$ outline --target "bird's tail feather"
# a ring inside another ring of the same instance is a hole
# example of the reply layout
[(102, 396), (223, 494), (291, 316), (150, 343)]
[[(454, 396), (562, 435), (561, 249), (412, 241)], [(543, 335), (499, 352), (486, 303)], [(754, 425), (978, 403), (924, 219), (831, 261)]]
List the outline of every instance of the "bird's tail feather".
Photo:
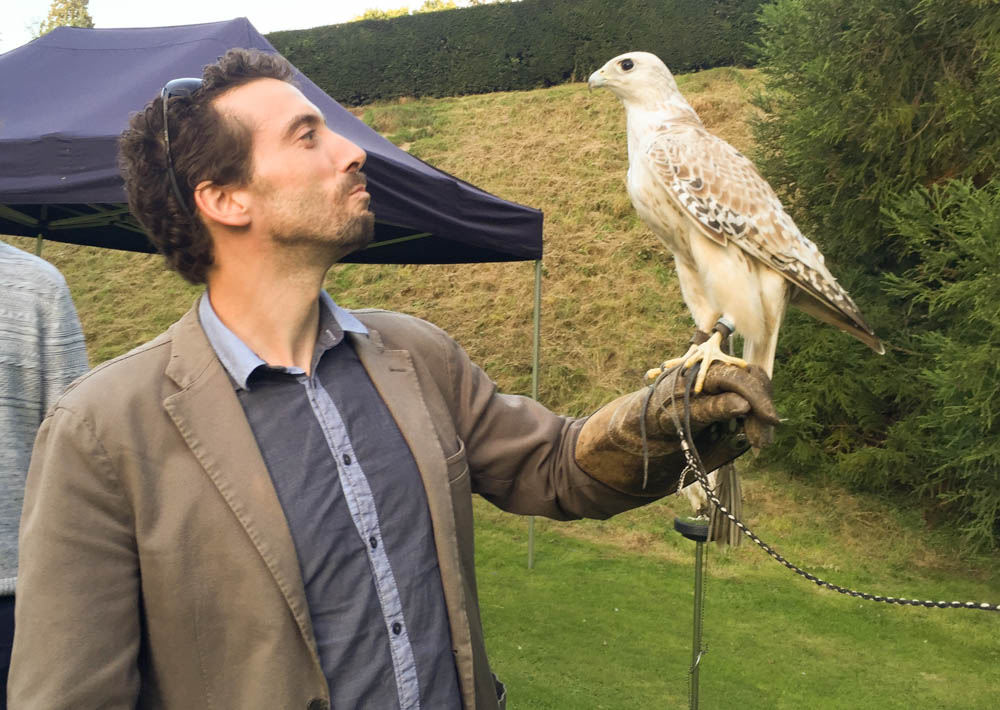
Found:
[[(715, 492), (723, 506), (738, 519), (742, 517), (742, 495), (740, 478), (733, 463), (729, 463), (717, 470)], [(709, 528), (709, 540), (715, 541), (721, 546), (738, 546), (742, 541), (741, 531), (716, 506), (711, 505)]]
[[(740, 477), (733, 463), (728, 463), (714, 471), (715, 485), (714, 492), (724, 507), (737, 518), (742, 517), (742, 494)], [(738, 546), (742, 541), (742, 534), (735, 524), (714, 505), (710, 503), (709, 526), (709, 540), (715, 541), (721, 546)], [(751, 357), (757, 358), (748, 361), (764, 368), (770, 377), (774, 358), (774, 353), (777, 331), (770, 339), (770, 346), (755, 355), (749, 347), (749, 343), (745, 344), (743, 354), (745, 360)], [(724, 346), (727, 353), (732, 355), (732, 340), (730, 339)]]
[(834, 309), (813, 297), (808, 293), (800, 289), (791, 298), (791, 304), (810, 315), (849, 334), (865, 344), (879, 354), (884, 354), (885, 350), (883, 345), (872, 329), (858, 316), (851, 318), (838, 310)]

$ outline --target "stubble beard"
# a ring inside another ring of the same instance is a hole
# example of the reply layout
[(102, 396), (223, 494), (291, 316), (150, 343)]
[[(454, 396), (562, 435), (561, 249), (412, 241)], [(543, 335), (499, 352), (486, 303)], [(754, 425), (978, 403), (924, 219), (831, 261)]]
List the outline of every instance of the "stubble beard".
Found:
[(346, 180), (332, 197), (317, 187), (304, 194), (283, 195), (280, 190), (271, 191), (270, 198), (272, 210), (272, 238), (277, 244), (311, 254), (308, 258), (334, 263), (351, 253), (370, 245), (374, 235), (374, 214), (366, 208), (362, 210), (351, 205), (351, 191), (363, 182), (363, 178)]
[(346, 221), (340, 231), (337, 242), (346, 249), (345, 255), (366, 247), (370, 244), (374, 236), (374, 214), (367, 209), (364, 213), (353, 216)]

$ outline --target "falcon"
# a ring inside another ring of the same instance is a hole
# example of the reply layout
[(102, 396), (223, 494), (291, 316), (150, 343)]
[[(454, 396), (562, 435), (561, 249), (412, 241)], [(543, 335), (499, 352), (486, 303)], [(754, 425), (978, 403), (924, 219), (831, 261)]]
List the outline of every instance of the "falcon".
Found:
[[(685, 356), (663, 363), (663, 370), (681, 364), (686, 368), (702, 363), (694, 389), (700, 391), (710, 363), (719, 360), (743, 366), (757, 364), (772, 376), (779, 328), (788, 303), (848, 333), (882, 355), (885, 350), (851, 298), (831, 274), (815, 244), (804, 236), (784, 209), (774, 191), (745, 156), (721, 138), (710, 134), (679, 90), (672, 73), (656, 55), (643, 52), (632, 52), (613, 58), (589, 77), (589, 88), (605, 87), (621, 100), (626, 111), (629, 165), (626, 189), (639, 216), (673, 254), (682, 295), (698, 329)], [(732, 358), (719, 347), (733, 330), (744, 338), (743, 359)]]

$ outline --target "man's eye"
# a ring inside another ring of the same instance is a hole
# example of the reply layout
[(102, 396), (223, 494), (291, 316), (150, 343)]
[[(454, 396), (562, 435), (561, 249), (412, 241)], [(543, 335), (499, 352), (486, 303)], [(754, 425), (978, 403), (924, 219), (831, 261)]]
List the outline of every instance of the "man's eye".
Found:
[(307, 132), (302, 135), (302, 139), (307, 141), (311, 141), (315, 140), (316, 136), (316, 131), (314, 129)]

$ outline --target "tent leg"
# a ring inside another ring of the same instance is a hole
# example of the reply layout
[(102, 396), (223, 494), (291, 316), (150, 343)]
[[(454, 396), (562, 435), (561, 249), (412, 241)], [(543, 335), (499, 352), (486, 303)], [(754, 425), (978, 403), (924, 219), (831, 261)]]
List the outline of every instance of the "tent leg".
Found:
[[(41, 230), (37, 235), (35, 249), (35, 255), (41, 259), (43, 243), (43, 234)], [(47, 227), (48, 207), (47, 205), (42, 205), (40, 212), (41, 224), (40, 226), (44, 228)]]
[(534, 564), (534, 538), (535, 516), (529, 516), (528, 531), (529, 536), (528, 545), (528, 568), (533, 570)]
[[(534, 301), (533, 346), (532, 381), (532, 398), (538, 401), (539, 389), (540, 339), (541, 294), (542, 260), (535, 260)], [(534, 538), (535, 516), (530, 516), (529, 521), (528, 568), (533, 570), (534, 564)]]

